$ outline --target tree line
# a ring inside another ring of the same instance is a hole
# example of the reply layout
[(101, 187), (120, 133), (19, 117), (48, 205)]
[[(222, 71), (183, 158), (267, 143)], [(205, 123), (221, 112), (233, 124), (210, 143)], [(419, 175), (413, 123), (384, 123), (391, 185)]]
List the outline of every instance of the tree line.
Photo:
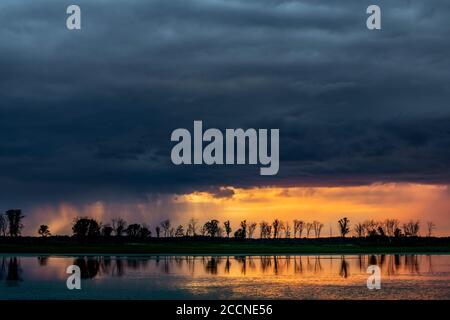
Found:
[[(136, 239), (144, 239), (152, 237), (160, 238), (189, 237), (200, 236), (218, 238), (223, 237), (241, 239), (250, 239), (258, 237), (262, 239), (301, 238), (320, 238), (325, 224), (318, 221), (306, 222), (296, 218), (292, 222), (275, 219), (271, 222), (264, 221), (254, 222), (241, 221), (234, 230), (229, 220), (221, 222), (215, 219), (210, 220), (201, 225), (197, 219), (191, 218), (186, 225), (173, 225), (170, 219), (166, 219), (152, 229), (146, 224), (135, 223), (129, 224), (122, 218), (115, 218), (109, 223), (104, 224), (93, 218), (85, 217), (78, 217), (73, 220), (72, 227), (73, 236), (79, 238), (114, 237), (126, 237)], [(337, 220), (339, 235), (344, 238), (353, 231), (355, 237), (361, 238), (366, 237), (416, 237), (420, 235), (421, 225), (420, 221), (414, 220), (402, 223), (397, 219), (387, 219), (382, 221), (368, 220), (352, 225), (347, 217)], [(20, 237), (23, 227), (22, 221), (25, 217), (20, 209), (11, 209), (0, 215), (0, 236)], [(48, 225), (41, 225), (36, 232), (42, 237), (52, 236)], [(431, 237), (437, 226), (429, 220), (425, 227), (426, 236)]]

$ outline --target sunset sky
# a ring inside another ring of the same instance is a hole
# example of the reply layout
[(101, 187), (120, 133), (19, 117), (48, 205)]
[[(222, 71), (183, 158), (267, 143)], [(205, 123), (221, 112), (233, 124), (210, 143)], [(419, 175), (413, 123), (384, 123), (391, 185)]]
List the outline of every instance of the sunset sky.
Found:
[[(26, 216), (24, 234), (35, 234), (39, 224), (48, 224), (54, 234), (69, 233), (71, 220), (78, 215), (92, 216), (106, 222), (119, 215), (131, 222), (144, 222), (153, 227), (167, 217), (175, 223), (186, 223), (189, 218), (231, 220), (236, 227), (241, 218), (253, 221), (280, 219), (318, 220), (325, 224), (323, 235), (337, 234), (336, 221), (345, 215), (354, 223), (367, 219), (397, 218), (403, 221), (418, 219), (424, 224), (431, 220), (437, 224), (436, 235), (450, 235), (450, 51), (449, 2), (444, 0), (416, 1), (375, 1), (382, 9), (382, 30), (372, 32), (366, 28), (366, 7), (374, 1), (258, 0), (175, 0), (123, 1), (77, 0), (82, 12), (82, 30), (68, 31), (65, 24), (67, 1), (45, 0), (2, 0), (0, 7), (0, 210), (22, 208)], [(280, 170), (277, 176), (259, 176), (259, 166), (174, 166), (170, 160), (170, 133), (177, 128), (192, 129), (194, 120), (202, 120), (205, 128), (276, 128), (280, 130)]]

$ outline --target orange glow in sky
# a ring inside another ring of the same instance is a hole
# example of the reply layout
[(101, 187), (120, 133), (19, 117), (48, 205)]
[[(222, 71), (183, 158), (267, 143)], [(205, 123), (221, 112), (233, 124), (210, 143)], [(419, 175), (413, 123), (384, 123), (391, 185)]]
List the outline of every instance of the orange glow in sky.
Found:
[(353, 225), (366, 219), (383, 220), (387, 218), (396, 218), (403, 222), (414, 220), (420, 220), (422, 224), (421, 234), (426, 235), (426, 221), (433, 221), (437, 226), (436, 235), (450, 235), (450, 191), (448, 186), (400, 183), (376, 184), (364, 186), (338, 187), (249, 188), (245, 189), (230, 187), (226, 197), (219, 197), (207, 192), (198, 192), (182, 195), (170, 195), (162, 199), (136, 203), (112, 204), (100, 201), (80, 206), (64, 203), (56, 207), (37, 208), (32, 216), (39, 217), (39, 222), (48, 224), (53, 234), (71, 234), (71, 221), (77, 216), (92, 216), (105, 223), (109, 223), (112, 218), (122, 216), (130, 223), (145, 223), (153, 229), (163, 219), (170, 218), (173, 225), (184, 224), (193, 217), (199, 220), (199, 224), (203, 224), (206, 220), (215, 219), (221, 221), (230, 220), (234, 231), (241, 220), (245, 219), (249, 222), (271, 221), (276, 218), (292, 223), (292, 219), (300, 219), (306, 222), (316, 220), (325, 224), (321, 236), (338, 235), (337, 220), (343, 217), (348, 217)]
[(336, 221), (343, 217), (347, 217), (355, 223), (368, 219), (381, 220), (388, 218), (396, 218), (403, 222), (413, 219), (422, 221), (423, 233), (425, 232), (426, 221), (434, 221), (437, 225), (436, 234), (445, 235), (450, 234), (450, 193), (447, 186), (435, 185), (405, 184), (376, 184), (368, 186), (342, 187), (325, 187), (309, 188), (305, 187), (277, 188), (233, 189), (234, 193), (233, 197), (227, 198), (216, 198), (208, 193), (194, 193), (180, 197), (177, 201), (188, 204), (188, 210), (199, 219), (207, 213), (220, 219), (229, 219), (236, 224), (243, 219), (258, 222), (262, 220), (270, 221), (275, 218), (291, 221), (297, 219), (308, 221), (317, 220), (325, 224), (323, 234), (325, 236), (329, 236), (331, 232), (337, 235)]

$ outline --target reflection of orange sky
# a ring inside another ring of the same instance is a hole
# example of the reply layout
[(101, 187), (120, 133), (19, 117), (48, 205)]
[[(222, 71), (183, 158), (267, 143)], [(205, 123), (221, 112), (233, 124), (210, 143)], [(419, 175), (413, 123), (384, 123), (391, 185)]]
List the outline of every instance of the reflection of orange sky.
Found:
[(437, 224), (436, 235), (450, 235), (450, 192), (448, 186), (412, 184), (395, 184), (377, 184), (366, 186), (340, 187), (302, 187), (280, 188), (251, 188), (247, 189), (231, 188), (234, 193), (231, 197), (219, 198), (212, 193), (200, 192), (183, 195), (172, 195), (161, 199), (144, 202), (117, 205), (99, 201), (91, 204), (80, 206), (62, 204), (57, 207), (44, 207), (34, 210), (32, 215), (44, 223), (48, 224), (53, 234), (70, 233), (71, 222), (75, 216), (91, 216), (108, 223), (113, 217), (121, 216), (130, 222), (145, 222), (153, 227), (166, 217), (172, 218), (173, 224), (186, 224), (191, 217), (195, 217), (202, 223), (208, 219), (229, 220), (236, 227), (241, 219), (258, 222), (262, 220), (270, 221), (275, 218), (286, 220), (300, 219), (306, 221), (318, 220), (325, 224), (322, 235), (329, 236), (331, 227), (333, 235), (337, 235), (336, 221), (345, 216), (355, 223), (367, 219), (383, 220), (387, 218), (396, 218), (402, 221), (417, 219), (422, 221), (422, 234), (425, 234), (425, 223), (431, 220)]

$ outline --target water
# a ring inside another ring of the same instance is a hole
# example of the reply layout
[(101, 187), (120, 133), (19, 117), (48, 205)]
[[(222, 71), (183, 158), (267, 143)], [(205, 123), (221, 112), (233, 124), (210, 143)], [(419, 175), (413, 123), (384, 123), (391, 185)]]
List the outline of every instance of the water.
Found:
[[(23, 256), (0, 255), (0, 299), (450, 299), (450, 255), (335, 255), (305, 256), (33, 256), (29, 255)], [(67, 290), (66, 280), (69, 275), (65, 273), (67, 266), (77, 264), (82, 271), (81, 290)], [(366, 272), (368, 265), (377, 265), (382, 269), (381, 290), (368, 290), (366, 284), (368, 276)]]

